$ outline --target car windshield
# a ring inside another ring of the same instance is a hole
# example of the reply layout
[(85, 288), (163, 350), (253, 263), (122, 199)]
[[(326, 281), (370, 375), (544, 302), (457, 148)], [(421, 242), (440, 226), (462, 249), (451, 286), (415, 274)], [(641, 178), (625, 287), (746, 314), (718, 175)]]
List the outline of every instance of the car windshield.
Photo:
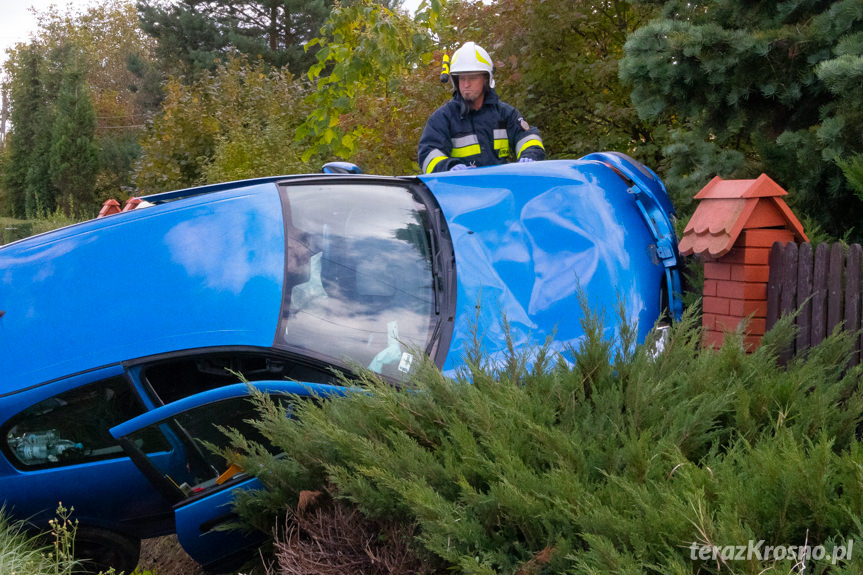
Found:
[(285, 209), (287, 246), (285, 294), (275, 345), (301, 349), (306, 353), (351, 366), (361, 365), (389, 377), (400, 378), (412, 368), (416, 350), (424, 350), (433, 331), (435, 316), (435, 295), (427, 209), (407, 187), (369, 183), (342, 183), (284, 185), (281, 189)]

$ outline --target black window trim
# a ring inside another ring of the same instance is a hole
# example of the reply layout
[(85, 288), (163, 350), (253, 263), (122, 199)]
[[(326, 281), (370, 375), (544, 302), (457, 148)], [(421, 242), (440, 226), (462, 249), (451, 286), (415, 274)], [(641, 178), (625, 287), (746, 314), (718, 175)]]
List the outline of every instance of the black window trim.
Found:
[(156, 408), (165, 405), (150, 384), (141, 374), (148, 366), (159, 363), (202, 356), (219, 355), (238, 353), (268, 356), (278, 359), (304, 365), (308, 367), (332, 374), (336, 380), (342, 375), (349, 378), (353, 376), (352, 372), (346, 368), (318, 358), (314, 358), (307, 354), (301, 354), (287, 348), (283, 348), (242, 345), (234, 346), (219, 346), (191, 348), (162, 353), (126, 361), (122, 364), (126, 369), (127, 373), (134, 369), (140, 368), (138, 380), (142, 389)]

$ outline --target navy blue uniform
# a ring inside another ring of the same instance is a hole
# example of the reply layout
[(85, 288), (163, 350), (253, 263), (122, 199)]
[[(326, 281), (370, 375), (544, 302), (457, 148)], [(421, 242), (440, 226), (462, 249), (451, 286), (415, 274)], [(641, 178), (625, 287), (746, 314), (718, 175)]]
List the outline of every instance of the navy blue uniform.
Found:
[(536, 160), (545, 160), (545, 152), (538, 130), (528, 125), (515, 108), (501, 101), (493, 89), (487, 89), (483, 103), (479, 110), (470, 109), (457, 91), (451, 100), (436, 110), (428, 120), (421, 137), (418, 148), (418, 160), (422, 173), (447, 171), (457, 164), (464, 164), (468, 166), (486, 166), (506, 163), (511, 153), (518, 159), (529, 158)]

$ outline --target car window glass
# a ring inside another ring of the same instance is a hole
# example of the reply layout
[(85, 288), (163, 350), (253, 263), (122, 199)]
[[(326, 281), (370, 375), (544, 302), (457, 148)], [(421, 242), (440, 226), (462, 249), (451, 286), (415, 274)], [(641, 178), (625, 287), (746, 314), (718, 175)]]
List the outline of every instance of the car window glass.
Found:
[[(11, 460), (16, 466), (24, 468), (41, 468), (67, 465), (123, 456), (123, 450), (109, 433), (109, 428), (144, 412), (137, 396), (124, 378), (117, 376), (64, 392), (36, 404), (13, 417), (5, 427), (4, 448), (11, 456)], [(156, 436), (149, 434), (140, 437), (140, 447), (146, 451), (164, 449), (164, 443)]]
[(218, 427), (234, 428), (246, 439), (266, 446), (270, 446), (262, 435), (248, 422), (257, 418), (255, 407), (250, 398), (244, 396), (205, 405), (178, 415), (170, 419), (142, 429), (127, 436), (138, 445), (149, 435), (161, 432), (170, 445), (169, 454), (151, 454), (149, 461), (169, 483), (180, 490), (187, 497), (196, 496), (211, 488), (217, 488), (236, 476), (239, 470), (231, 467), (221, 455), (213, 452), (213, 448), (226, 448), (231, 441)]
[(432, 331), (435, 299), (429, 237), (429, 220), (426, 208), (408, 189), (397, 186), (369, 184), (327, 184), (284, 185), (283, 192), (287, 206), (286, 283), (282, 313), (276, 343), (352, 366), (356, 364), (395, 378), (400, 378), (412, 368), (414, 349), (425, 349)]
[(167, 404), (187, 396), (227, 385), (238, 383), (241, 379), (235, 374), (241, 374), (248, 381), (275, 380), (293, 380), (317, 383), (335, 383), (335, 377), (332, 372), (296, 362), (289, 359), (269, 355), (241, 352), (225, 353), (199, 354), (156, 362), (143, 368), (143, 379), (150, 387), (155, 399), (163, 404)]

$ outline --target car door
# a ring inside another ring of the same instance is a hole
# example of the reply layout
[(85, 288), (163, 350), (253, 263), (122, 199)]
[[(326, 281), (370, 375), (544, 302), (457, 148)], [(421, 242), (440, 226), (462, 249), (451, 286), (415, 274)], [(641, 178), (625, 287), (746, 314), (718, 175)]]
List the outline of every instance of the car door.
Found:
[[(263, 535), (234, 530), (224, 530), (237, 518), (231, 507), (237, 490), (258, 489), (264, 487), (255, 478), (229, 464), (211, 448), (228, 446), (229, 441), (219, 426), (238, 429), (246, 438), (264, 442), (262, 438), (247, 421), (256, 417), (255, 406), (251, 398), (255, 391), (268, 392), (275, 400), (288, 402), (287, 414), (291, 413), (290, 402), (300, 400), (342, 395), (347, 388), (311, 383), (280, 381), (261, 381), (248, 384), (235, 384), (210, 390), (184, 398), (153, 410), (123, 423), (109, 430), (148, 480), (173, 503), (177, 536), (182, 546), (191, 557), (208, 568), (229, 569), (237, 566), (250, 556), (249, 552), (263, 539)], [(146, 453), (141, 448), (143, 438), (151, 438), (159, 433), (170, 447), (164, 452)]]
[[(96, 526), (147, 538), (171, 528), (170, 507), (143, 477), (109, 433), (111, 427), (146, 412), (145, 404), (118, 364), (72, 376), (3, 396), (0, 402), (0, 506), (4, 503), (19, 516), (44, 528), (54, 515), (59, 501), (75, 508), (75, 518), (88, 527)], [(162, 443), (140, 444), (142, 450), (161, 451)]]

